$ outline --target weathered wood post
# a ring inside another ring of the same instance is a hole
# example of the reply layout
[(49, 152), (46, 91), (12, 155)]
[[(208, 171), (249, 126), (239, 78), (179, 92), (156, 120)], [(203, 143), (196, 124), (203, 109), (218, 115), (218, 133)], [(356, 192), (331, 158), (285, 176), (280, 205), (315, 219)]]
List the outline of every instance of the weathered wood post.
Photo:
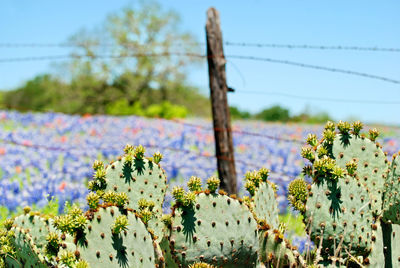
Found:
[(230, 115), (227, 98), (227, 93), (228, 89), (226, 79), (225, 66), (226, 62), (223, 51), (222, 34), (220, 28), (220, 20), (218, 11), (214, 8), (209, 8), (207, 12), (206, 34), (207, 42), (207, 52), (209, 75), (210, 97), (211, 97), (213, 121), (215, 140), (217, 164), (218, 172), (221, 183), (220, 187), (230, 194), (235, 194), (237, 191), (236, 175), (233, 144), (231, 130)]

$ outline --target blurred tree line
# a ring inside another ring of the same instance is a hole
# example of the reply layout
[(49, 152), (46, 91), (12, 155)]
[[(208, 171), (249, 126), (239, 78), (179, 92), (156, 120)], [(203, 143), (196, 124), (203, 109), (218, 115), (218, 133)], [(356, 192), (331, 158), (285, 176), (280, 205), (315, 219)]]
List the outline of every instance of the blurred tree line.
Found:
[(252, 114), (246, 111), (243, 111), (236, 107), (230, 107), (230, 111), (232, 119), (253, 119), (271, 122), (301, 122), (311, 124), (322, 124), (333, 119), (326, 113), (322, 112), (311, 114), (307, 109), (299, 114), (291, 116), (289, 110), (285, 108), (278, 105), (272, 106), (272, 107), (264, 109), (256, 114)]
[[(189, 116), (211, 117), (211, 109), (208, 97), (200, 93), (198, 89), (188, 83), (186, 72), (200, 62), (200, 58), (176, 55), (178, 54), (201, 54), (201, 49), (193, 36), (179, 28), (179, 17), (175, 12), (165, 11), (155, 2), (142, 0), (107, 17), (104, 23), (97, 28), (89, 30), (83, 29), (70, 37), (67, 43), (71, 48), (71, 61), (57, 65), (58, 72), (39, 75), (14, 90), (0, 92), (0, 108), (12, 109), (21, 111), (58, 112), (73, 114), (87, 114), (133, 115), (168, 118), (181, 118)], [(273, 106), (253, 115), (234, 107), (230, 107), (232, 119), (253, 119), (269, 121), (323, 123), (330, 119), (327, 114), (310, 115), (306, 112), (296, 116), (290, 116), (288, 109), (278, 106)]]
[(177, 14), (171, 11), (164, 11), (157, 2), (139, 1), (133, 5), (107, 17), (103, 25), (93, 30), (81, 30), (68, 39), (67, 44), (73, 47), (71, 54), (71, 62), (58, 66), (59, 74), (46, 74), (40, 75), (28, 81), (20, 87), (2, 94), (2, 105), (6, 108), (24, 111), (50, 111), (77, 114), (106, 114), (121, 115), (134, 114), (146, 116), (155, 116), (168, 118), (175, 117), (183, 117), (187, 115), (206, 116), (210, 115), (209, 101), (207, 97), (199, 93), (198, 89), (188, 84), (186, 76), (187, 69), (199, 62), (199, 58), (175, 55), (178, 53), (189, 53), (198, 54), (200, 49), (194, 37), (189, 33), (182, 31), (179, 27), (179, 18)]

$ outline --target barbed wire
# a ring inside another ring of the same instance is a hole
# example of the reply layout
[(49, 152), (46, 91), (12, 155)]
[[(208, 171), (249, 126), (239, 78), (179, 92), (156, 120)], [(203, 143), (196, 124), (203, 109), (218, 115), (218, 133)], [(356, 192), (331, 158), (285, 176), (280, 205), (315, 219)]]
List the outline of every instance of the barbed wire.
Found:
[(21, 57), (5, 58), (0, 58), (0, 63), (9, 62), (13, 62), (36, 61), (52, 60), (73, 59), (79, 59), (84, 58), (96, 60), (94, 59), (117, 59), (124, 58), (147, 57), (156, 57), (179, 56), (195, 57), (202, 58), (207, 58), (207, 56), (200, 54), (192, 53), (170, 52), (165, 53), (135, 53), (128, 55), (86, 55), (66, 54), (62, 55), (42, 56)]
[[(7, 58), (0, 58), (0, 63), (9, 62), (37, 61), (48, 60), (56, 60), (72, 58), (107, 59), (133, 58), (138, 57), (156, 57), (179, 56), (195, 57), (200, 58), (218, 57), (222, 57), (222, 55), (207, 56), (207, 55), (192, 53), (170, 52), (164, 53), (136, 53), (128, 55), (59, 55), (49, 56), (29, 57)], [(400, 84), (400, 80), (397, 80), (377, 75), (371, 74), (355, 71), (336, 68), (323, 66), (315, 65), (292, 61), (277, 59), (262, 57), (239, 55), (225, 55), (226, 58), (248, 60), (259, 61), (282, 64), (317, 70), (339, 73), (373, 79), (396, 84)]]
[[(276, 48), (297, 49), (320, 50), (343, 50), (358, 51), (381, 52), (393, 52), (397, 53), (400, 52), (400, 48), (392, 47), (382, 47), (374, 46), (370, 47), (366, 46), (342, 45), (324, 45), (302, 44), (269, 43), (259, 43), (237, 42), (226, 41), (222, 43), (226, 46), (265, 48)], [(135, 47), (142, 46), (145, 48), (146, 44), (139, 44), (131, 42), (125, 43), (116, 44), (106, 43), (13, 43), (9, 42), (7, 43), (0, 43), (0, 48), (44, 48), (55, 47), (68, 48), (89, 46), (100, 47), (135, 46)], [(168, 46), (180, 46), (197, 45), (204, 46), (207, 44), (204, 42), (189, 42), (187, 43), (176, 43), (168, 44)], [(167, 44), (161, 43), (152, 43), (152, 45), (167, 46)]]
[(311, 45), (305, 44), (301, 45), (297, 44), (288, 44), (266, 43), (254, 43), (236, 42), (232, 42), (226, 41), (228, 42), (224, 42), (224, 45), (229, 46), (249, 47), (268, 48), (277, 48), (298, 49), (302, 49), (325, 50), (346, 50), (361, 51), (384, 52), (396, 52), (396, 53), (400, 52), (400, 48), (396, 48), (374, 47), (352, 46), (340, 45)]
[(400, 84), (400, 80), (397, 80), (381, 76), (366, 73), (355, 71), (336, 68), (309, 64), (299, 62), (284, 60), (270, 58), (262, 57), (251, 56), (235, 55), (227, 55), (226, 58), (231, 58), (247, 60), (261, 61), (289, 65), (312, 69), (327, 71), (331, 72), (340, 73), (357, 76), (384, 81), (389, 83)]
[(400, 100), (396, 101), (376, 100), (351, 99), (329, 98), (322, 98), (310, 96), (306, 96), (296, 95), (278, 92), (268, 91), (251, 91), (239, 90), (235, 90), (235, 93), (244, 94), (248, 94), (269, 95), (273, 95), (280, 96), (297, 99), (313, 100), (320, 101), (334, 102), (349, 103), (371, 104), (400, 104)]

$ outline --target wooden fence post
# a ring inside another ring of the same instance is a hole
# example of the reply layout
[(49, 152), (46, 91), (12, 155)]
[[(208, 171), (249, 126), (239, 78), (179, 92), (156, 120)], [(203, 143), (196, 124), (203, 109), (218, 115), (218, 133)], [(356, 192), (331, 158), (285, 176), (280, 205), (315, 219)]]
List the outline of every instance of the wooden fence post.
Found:
[(227, 98), (227, 93), (228, 89), (226, 79), (225, 66), (226, 62), (223, 51), (222, 34), (220, 28), (219, 12), (214, 8), (209, 8), (207, 11), (206, 36), (207, 40), (207, 52), (209, 76), (210, 95), (211, 97), (213, 121), (215, 140), (217, 164), (218, 172), (221, 183), (220, 188), (231, 194), (235, 194), (237, 190), (236, 174), (234, 158), (234, 153), (231, 130), (230, 115)]

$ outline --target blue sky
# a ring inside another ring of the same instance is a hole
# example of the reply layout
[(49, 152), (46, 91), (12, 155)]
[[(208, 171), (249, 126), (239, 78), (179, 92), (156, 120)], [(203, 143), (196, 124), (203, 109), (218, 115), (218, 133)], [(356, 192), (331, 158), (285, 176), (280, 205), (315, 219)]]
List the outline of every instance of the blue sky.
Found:
[[(164, 8), (176, 10), (181, 16), (181, 28), (193, 33), (201, 43), (205, 38), (204, 31), (207, 7), (214, 6), (220, 11), (224, 41), (258, 43), (333, 45), (392, 47), (400, 49), (400, 1), (394, 1), (266, 1), (256, 0), (240, 1), (173, 0), (161, 2)], [(400, 124), (399, 108), (400, 104), (370, 104), (329, 102), (306, 99), (296, 99), (275, 95), (259, 95), (242, 93), (248, 91), (277, 92), (308, 97), (386, 101), (400, 101), (400, 84), (396, 84), (337, 73), (321, 71), (273, 63), (261, 62), (228, 58), (227, 69), (228, 84), (239, 92), (229, 95), (229, 103), (252, 112), (256, 112), (267, 106), (278, 104), (290, 109), (291, 113), (299, 113), (307, 107), (313, 112), (326, 111), (337, 120), (355, 118), (370, 122)], [(0, 43), (58, 43), (66, 41), (68, 37), (83, 28), (91, 29), (101, 24), (107, 15), (135, 2), (131, 1), (87, 0), (52, 1), (48, 0), (3, 0), (0, 7)], [(242, 55), (273, 58), (300, 62), (373, 74), (400, 80), (400, 53), (353, 51), (346, 51), (237, 47), (225, 46), (225, 55)], [(19, 85), (36, 74), (53, 71), (49, 61), (31, 62), (0, 63), (0, 89), (9, 89)], [(0, 58), (58, 55), (69, 52), (60, 48), (0, 48)], [(203, 93), (208, 94), (208, 79), (206, 63), (191, 70), (189, 76), (191, 82), (199, 87)]]

